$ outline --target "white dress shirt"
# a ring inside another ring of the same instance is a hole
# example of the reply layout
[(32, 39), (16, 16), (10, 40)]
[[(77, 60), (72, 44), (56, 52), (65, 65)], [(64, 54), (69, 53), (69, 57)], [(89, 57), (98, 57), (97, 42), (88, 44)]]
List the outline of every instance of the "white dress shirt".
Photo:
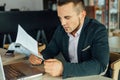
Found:
[(69, 50), (69, 55), (71, 63), (78, 63), (78, 57), (77, 53), (78, 43), (81, 31), (82, 27), (80, 27), (80, 28), (75, 34), (75, 36), (72, 35), (68, 33), (69, 39), (69, 49), (68, 52)]

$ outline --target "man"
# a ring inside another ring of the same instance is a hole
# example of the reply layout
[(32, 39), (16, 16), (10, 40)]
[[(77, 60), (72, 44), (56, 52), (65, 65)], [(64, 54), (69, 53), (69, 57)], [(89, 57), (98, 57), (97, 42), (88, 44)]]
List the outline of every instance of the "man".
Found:
[[(57, 8), (58, 16), (61, 22), (61, 26), (60, 24), (55, 32), (51, 41), (45, 50), (40, 53), (41, 55), (42, 53), (44, 60), (45, 58), (44, 64), (45, 72), (48, 73), (53, 76), (58, 76), (62, 75), (63, 77), (63, 78), (75, 76), (79, 76), (98, 75), (102, 75), (106, 72), (109, 60), (109, 55), (108, 38), (107, 31), (104, 25), (93, 19), (88, 19), (90, 18), (86, 17), (86, 13), (84, 5), (83, 0), (58, 0)], [(40, 64), (42, 60), (38, 58), (33, 55), (31, 55), (29, 59), (32, 64)], [(53, 59), (59, 52), (62, 52), (63, 56), (65, 59), (65, 61), (63, 62), (59, 61), (61, 60)]]

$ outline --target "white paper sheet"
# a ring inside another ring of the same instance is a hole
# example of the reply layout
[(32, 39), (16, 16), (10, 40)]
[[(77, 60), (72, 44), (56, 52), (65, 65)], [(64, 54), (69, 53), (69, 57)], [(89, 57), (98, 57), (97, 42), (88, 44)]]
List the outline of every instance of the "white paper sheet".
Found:
[(5, 74), (3, 69), (3, 65), (1, 55), (0, 56), (0, 80), (7, 80), (5, 78)]
[(31, 52), (32, 54), (37, 56), (38, 57), (43, 59), (43, 57), (42, 56), (38, 54), (38, 42), (34, 39), (28, 34), (25, 32), (23, 28), (19, 25), (18, 26), (18, 31), (16, 41), (15, 43), (19, 43), (20, 44)]

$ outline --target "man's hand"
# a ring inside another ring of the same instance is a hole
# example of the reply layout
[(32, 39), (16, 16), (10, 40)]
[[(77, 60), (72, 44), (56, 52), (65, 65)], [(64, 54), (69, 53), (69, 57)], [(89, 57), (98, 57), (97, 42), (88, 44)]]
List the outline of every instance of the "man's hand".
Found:
[(42, 59), (39, 58), (34, 55), (31, 54), (29, 58), (29, 61), (32, 63), (30, 64), (37, 65), (42, 63)]
[(52, 76), (58, 76), (62, 75), (63, 70), (63, 66), (62, 62), (56, 59), (47, 59), (49, 60), (45, 60), (44, 63), (45, 72), (50, 74)]

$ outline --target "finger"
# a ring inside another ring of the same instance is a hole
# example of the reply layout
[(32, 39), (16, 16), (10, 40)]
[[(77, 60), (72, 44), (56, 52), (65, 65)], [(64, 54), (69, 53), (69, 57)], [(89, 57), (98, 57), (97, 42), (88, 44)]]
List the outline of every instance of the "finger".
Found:
[(45, 69), (45, 71), (46, 73), (51, 74), (53, 72), (50, 70)]
[(33, 64), (41, 64), (42, 62), (42, 60), (35, 60), (30, 62)]
[(35, 56), (34, 55), (30, 55), (29, 60), (29, 61), (33, 61), (35, 58)]
[(41, 64), (42, 62), (42, 60), (33, 55), (31, 55), (29, 59), (29, 61), (33, 64)]
[(29, 60), (31, 63), (32, 61), (33, 58), (32, 57), (34, 56), (30, 55)]
[(40, 51), (39, 53), (38, 51), (38, 55), (41, 55)]
[(49, 62), (57, 61), (57, 59), (48, 59), (44, 61)]
[(49, 67), (53, 66), (53, 63), (45, 63), (44, 66), (48, 66)]
[(44, 61), (44, 65), (47, 66), (53, 66), (54, 62), (50, 61)]
[(44, 69), (47, 71), (51, 71), (53, 69), (48, 66), (44, 66)]
[(52, 68), (54, 66), (54, 62), (50, 61), (44, 61), (44, 64), (45, 68)]
[(28, 58), (32, 59), (36, 57), (34, 55), (29, 55), (31, 56)]
[(42, 60), (40, 59), (38, 60), (34, 60), (33, 62), (37, 64), (38, 62), (38, 64), (42, 62)]
[(34, 55), (31, 55), (30, 58), (32, 60), (39, 60), (39, 58)]
[(52, 68), (49, 66), (44, 66), (45, 72), (47, 73), (51, 73), (52, 72)]

